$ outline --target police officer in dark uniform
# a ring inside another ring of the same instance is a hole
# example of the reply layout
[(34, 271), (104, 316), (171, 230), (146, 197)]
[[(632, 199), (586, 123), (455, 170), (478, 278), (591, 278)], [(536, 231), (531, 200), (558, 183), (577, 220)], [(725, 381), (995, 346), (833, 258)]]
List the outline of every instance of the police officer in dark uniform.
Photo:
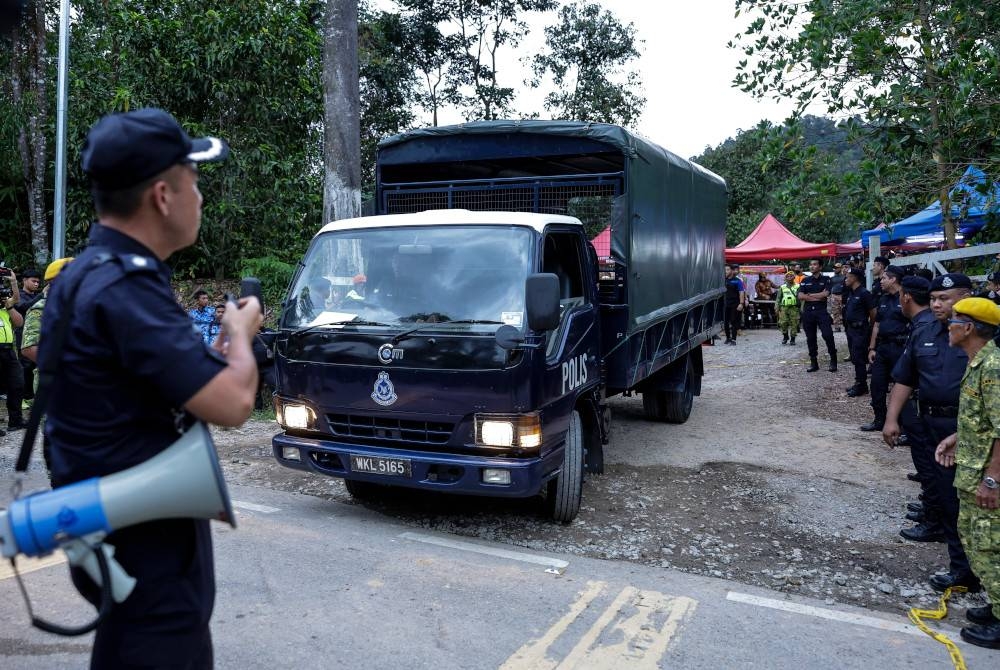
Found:
[(873, 269), (872, 273), (873, 279), (871, 291), (873, 298), (877, 304), (882, 292), (881, 280), (885, 273), (885, 270), (890, 266), (891, 262), (886, 256), (877, 256), (873, 261)]
[(902, 312), (899, 301), (901, 282), (906, 273), (899, 267), (890, 265), (882, 275), (881, 283), (882, 293), (877, 303), (875, 324), (870, 337), (867, 360), (871, 365), (871, 404), (874, 414), (873, 421), (860, 427), (861, 431), (879, 431), (883, 429), (887, 410), (886, 401), (892, 369), (902, 352), (909, 333), (909, 321)]
[(864, 271), (853, 267), (845, 278), (844, 305), (844, 325), (849, 347), (850, 359), (855, 369), (855, 382), (847, 391), (847, 396), (856, 397), (868, 393), (867, 374), (867, 353), (870, 331), (875, 315), (874, 299), (864, 285)]
[(895, 384), (891, 393), (882, 437), (891, 448), (902, 443), (901, 430), (906, 431), (907, 441), (916, 472), (915, 480), (921, 483), (923, 504), (921, 510), (908, 512), (907, 518), (919, 524), (899, 531), (901, 536), (912, 541), (945, 541), (941, 520), (941, 508), (936, 481), (937, 477), (933, 454), (937, 444), (929, 435), (914, 406), (914, 401), (924, 389), (928, 380), (919, 374), (921, 370), (926, 373), (934, 367), (926, 360), (931, 350), (923, 345), (926, 338), (925, 330), (937, 323), (929, 307), (931, 282), (922, 277), (908, 276), (903, 278), (899, 295), (901, 310), (910, 322), (910, 334), (903, 351), (892, 372), (892, 377)]
[[(90, 131), (82, 152), (83, 169), (89, 176), (99, 221), (91, 228), (88, 246), (61, 276), (48, 297), (39, 353), (39, 370), (54, 370), (46, 429), (51, 445), (53, 482), (58, 486), (117, 472), (147, 461), (173, 443), (182, 431), (200, 420), (228, 426), (242, 425), (252, 410), (258, 374), (250, 343), (260, 323), (260, 306), (254, 297), (229, 305), (223, 320), (224, 337), (210, 350), (174, 298), (164, 258), (196, 242), (202, 212), (196, 163), (224, 159), (229, 149), (215, 138), (192, 140), (169, 113), (154, 108), (103, 117)], [(114, 607), (96, 630), (90, 668), (212, 668), (213, 654), (209, 626), (215, 591), (212, 544), (207, 520), (163, 519), (116, 530), (106, 539), (116, 550), (115, 558), (138, 583), (129, 598)], [(84, 572), (71, 571), (77, 588), (94, 604), (99, 600), (97, 589)], [(46, 345), (65, 321), (69, 325), (64, 344), (58, 351)]]
[[(971, 294), (972, 284), (967, 276), (956, 272), (937, 277), (930, 285), (930, 317), (921, 318), (922, 324), (915, 329), (899, 362), (892, 372), (897, 384), (892, 393), (891, 403), (894, 408), (908, 389), (917, 388), (919, 392), (918, 408), (922, 425), (928, 441), (935, 477), (934, 499), (940, 506), (940, 520), (949, 555), (949, 573), (932, 575), (929, 583), (940, 592), (952, 586), (964, 586), (972, 590), (980, 589), (979, 581), (972, 572), (957, 530), (959, 503), (954, 485), (955, 467), (943, 467), (933, 459), (934, 448), (946, 437), (956, 432), (961, 382), (969, 361), (965, 352), (958, 348), (949, 346), (947, 323), (955, 303)], [(883, 435), (888, 442), (897, 429), (887, 421)], [(925, 493), (925, 512), (929, 498)]]
[(831, 279), (821, 273), (821, 265), (819, 260), (814, 259), (810, 261), (811, 275), (802, 280), (799, 285), (798, 298), (802, 307), (801, 322), (806, 335), (808, 351), (811, 363), (806, 372), (819, 371), (818, 356), (818, 345), (816, 333), (818, 327), (826, 344), (830, 358), (829, 371), (837, 372), (837, 354), (830, 315), (827, 311), (827, 301), (831, 287)]

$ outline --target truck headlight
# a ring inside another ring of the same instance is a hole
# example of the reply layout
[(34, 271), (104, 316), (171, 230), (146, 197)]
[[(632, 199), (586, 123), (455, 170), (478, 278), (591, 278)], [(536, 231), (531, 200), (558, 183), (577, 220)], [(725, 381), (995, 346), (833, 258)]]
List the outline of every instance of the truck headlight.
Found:
[(281, 412), (279, 416), (281, 425), (286, 428), (297, 429), (310, 429), (314, 426), (315, 420), (315, 414), (311, 408), (300, 404), (283, 404)]
[(537, 413), (512, 415), (482, 414), (475, 415), (475, 441), (477, 446), (496, 447), (538, 448), (541, 444), (541, 431), (540, 418)]

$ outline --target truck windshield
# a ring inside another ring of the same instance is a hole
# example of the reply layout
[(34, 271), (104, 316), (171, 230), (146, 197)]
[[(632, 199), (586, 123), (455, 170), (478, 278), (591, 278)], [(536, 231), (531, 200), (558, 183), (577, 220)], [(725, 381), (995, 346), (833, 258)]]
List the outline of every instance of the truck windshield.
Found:
[(282, 327), (297, 329), (319, 326), (382, 324), (410, 328), (414, 325), (463, 321), (463, 329), (496, 329), (495, 322), (524, 329), (525, 283), (531, 262), (533, 230), (514, 226), (459, 226), (455, 225), (358, 229), (327, 232), (317, 238), (310, 247), (283, 312)]

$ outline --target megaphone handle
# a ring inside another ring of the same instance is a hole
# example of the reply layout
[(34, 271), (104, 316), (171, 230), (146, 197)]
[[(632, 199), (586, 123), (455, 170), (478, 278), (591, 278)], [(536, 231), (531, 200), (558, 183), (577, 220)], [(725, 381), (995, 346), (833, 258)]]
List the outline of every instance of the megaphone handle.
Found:
[[(113, 605), (113, 599), (110, 585), (112, 581), (111, 574), (109, 570), (108, 557), (105, 551), (94, 552), (91, 547), (85, 545), (85, 549), (90, 556), (94, 557), (97, 565), (101, 599), (97, 615), (94, 620), (85, 625), (77, 627), (65, 627), (49, 622), (34, 615), (25, 589), (22, 581), (17, 574), (18, 584), (27, 605), (32, 625), (46, 632), (64, 636), (80, 636), (94, 631), (107, 616)], [(72, 542), (83, 542), (78, 539)]]
[[(62, 545), (70, 564), (84, 569), (98, 587), (102, 586), (102, 579), (95, 548), (85, 538), (70, 540)], [(136, 579), (127, 574), (119, 563), (114, 558), (114, 546), (102, 542), (97, 544), (96, 550), (102, 552), (107, 564), (113, 600), (117, 603), (121, 603), (130, 595), (136, 584)]]

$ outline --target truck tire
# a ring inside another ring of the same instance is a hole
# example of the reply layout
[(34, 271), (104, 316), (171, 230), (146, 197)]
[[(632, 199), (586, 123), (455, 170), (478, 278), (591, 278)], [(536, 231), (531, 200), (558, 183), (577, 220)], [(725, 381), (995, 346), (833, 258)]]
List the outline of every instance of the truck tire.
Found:
[(367, 500), (375, 497), (379, 485), (370, 482), (347, 479), (342, 480), (349, 495), (353, 498), (359, 500)]
[(566, 524), (570, 523), (577, 515), (581, 504), (584, 466), (584, 439), (582, 423), (579, 413), (574, 410), (571, 416), (564, 451), (564, 458), (560, 475), (548, 484), (546, 501), (549, 514), (553, 520)]
[(643, 407), (647, 418), (654, 420), (677, 424), (685, 423), (690, 416), (693, 406), (693, 399), (694, 371), (689, 361), (686, 367), (684, 387), (682, 391), (649, 391), (643, 393)]

